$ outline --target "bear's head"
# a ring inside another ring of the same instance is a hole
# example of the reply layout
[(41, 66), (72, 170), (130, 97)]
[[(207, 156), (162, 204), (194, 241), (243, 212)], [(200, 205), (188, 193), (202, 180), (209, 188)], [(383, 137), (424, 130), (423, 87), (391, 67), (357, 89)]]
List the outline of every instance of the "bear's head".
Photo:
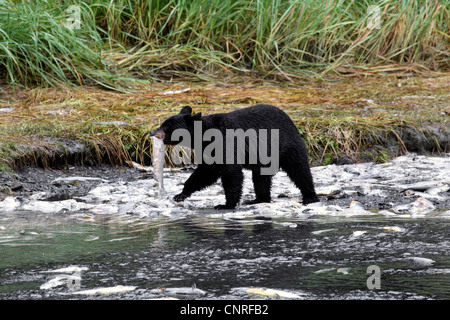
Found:
[(194, 133), (194, 121), (201, 120), (202, 113), (200, 112), (192, 115), (192, 109), (190, 106), (186, 106), (181, 109), (180, 113), (169, 118), (162, 123), (160, 127), (152, 131), (151, 131), (150, 135), (163, 140), (164, 144), (171, 145), (175, 145), (179, 143), (178, 139), (173, 140), (172, 134), (175, 130), (180, 129), (184, 129), (188, 131), (192, 138)]

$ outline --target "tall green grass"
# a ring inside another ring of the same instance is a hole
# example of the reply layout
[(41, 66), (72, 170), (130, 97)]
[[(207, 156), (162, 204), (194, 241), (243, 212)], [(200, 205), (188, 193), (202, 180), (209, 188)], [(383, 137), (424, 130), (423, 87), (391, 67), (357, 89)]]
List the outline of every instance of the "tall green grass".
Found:
[(80, 4), (80, 14), (83, 18), (80, 29), (71, 29), (67, 25), (70, 14), (67, 6), (58, 1), (43, 0), (45, 1), (0, 1), (0, 77), (12, 84), (37, 85), (49, 85), (54, 86), (89, 83), (99, 83), (105, 86), (113, 87), (114, 75), (108, 73), (102, 57), (102, 40), (97, 30), (93, 14), (88, 5)]
[[(87, 79), (110, 85), (107, 70), (148, 79), (170, 78), (174, 76), (213, 77), (219, 74), (239, 74), (243, 72), (265, 76), (276, 75), (289, 79), (297, 77), (322, 77), (339, 72), (342, 68), (388, 66), (395, 70), (395, 66), (407, 64), (416, 68), (437, 70), (450, 67), (449, 58), (449, 15), (450, 0), (383, 0), (379, 1), (359, 0), (192, 0), (116, 0), (66, 1), (49, 0), (15, 2), (11, 11), (12, 1), (0, 1), (0, 72), (12, 83), (26, 83), (42, 81), (52, 84), (57, 81), (81, 83)], [(81, 30), (66, 30), (62, 22), (67, 16), (66, 10), (69, 5), (80, 3), (82, 10)], [(376, 5), (380, 14), (379, 28), (370, 28), (372, 16), (368, 10), (370, 5)]]
[[(185, 0), (143, 1), (118, 0), (109, 2), (96, 1), (96, 19), (105, 22), (101, 26), (105, 32), (119, 42), (132, 47), (127, 58), (119, 61), (125, 67), (159, 73), (164, 70), (172, 72), (214, 73), (222, 69), (229, 71), (257, 71), (284, 75), (321, 76), (336, 70), (340, 66), (395, 64), (421, 64), (427, 68), (449, 67), (449, 12), (450, 2), (446, 0), (400, 0), (368, 1), (328, 0), (324, 1), (310, 0), (216, 0), (194, 1)], [(380, 16), (379, 28), (370, 28), (372, 14), (368, 10), (370, 5), (378, 5)]]

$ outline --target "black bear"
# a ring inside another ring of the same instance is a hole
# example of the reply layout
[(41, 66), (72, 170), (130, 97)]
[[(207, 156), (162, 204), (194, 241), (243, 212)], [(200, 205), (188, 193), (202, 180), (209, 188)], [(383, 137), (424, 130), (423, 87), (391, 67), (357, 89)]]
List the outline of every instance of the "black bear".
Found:
[[(287, 114), (275, 106), (261, 104), (227, 113), (212, 114), (204, 117), (201, 113), (193, 114), (190, 106), (183, 107), (180, 113), (165, 120), (158, 129), (152, 131), (151, 135), (163, 139), (164, 143), (170, 145), (180, 144), (194, 149), (195, 155), (201, 156), (198, 166), (185, 183), (182, 192), (173, 198), (178, 202), (187, 198), (193, 193), (213, 184), (220, 178), (224, 189), (226, 201), (225, 205), (217, 205), (215, 209), (233, 209), (240, 202), (243, 185), (243, 168), (251, 170), (256, 198), (243, 204), (250, 204), (271, 201), (271, 178), (278, 170), (278, 166), (287, 173), (290, 178), (301, 191), (304, 204), (315, 202), (319, 201), (316, 195), (308, 160), (307, 148), (297, 128)], [(184, 141), (179, 141), (182, 135)], [(275, 166), (275, 170), (269, 170)]]

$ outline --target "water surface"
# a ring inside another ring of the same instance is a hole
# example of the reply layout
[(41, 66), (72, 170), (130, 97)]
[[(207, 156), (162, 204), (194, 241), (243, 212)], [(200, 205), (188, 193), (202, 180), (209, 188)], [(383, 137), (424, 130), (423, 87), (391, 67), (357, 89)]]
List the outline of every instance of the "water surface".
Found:
[[(93, 217), (87, 213), (74, 216), (69, 214), (47, 215), (15, 212), (0, 215), (0, 224), (3, 228), (0, 234), (0, 299), (139, 299), (169, 296), (178, 298), (211, 299), (226, 299), (281, 298), (277, 296), (260, 296), (247, 293), (250, 288), (276, 289), (292, 293), (303, 299), (450, 299), (450, 268), (448, 231), (450, 226), (449, 219), (434, 217), (415, 219), (388, 218), (379, 216), (358, 218), (313, 217), (309, 219), (253, 217), (239, 219), (194, 217), (157, 219), (120, 216)], [(48, 273), (48, 271), (75, 265), (84, 269), (78, 273), (80, 279), (75, 286), (64, 284), (45, 290), (39, 288), (54, 277), (72, 273)], [(102, 287), (114, 287), (119, 285), (135, 287), (134, 290), (106, 295), (71, 295), (76, 291)], [(372, 273), (367, 273), (368, 267), (374, 265), (381, 270), (380, 289), (369, 290), (366, 282)], [(206, 294), (169, 292), (156, 294), (156, 288), (188, 288), (194, 285)], [(413, 257), (432, 259), (433, 263), (422, 265), (413, 263)]]

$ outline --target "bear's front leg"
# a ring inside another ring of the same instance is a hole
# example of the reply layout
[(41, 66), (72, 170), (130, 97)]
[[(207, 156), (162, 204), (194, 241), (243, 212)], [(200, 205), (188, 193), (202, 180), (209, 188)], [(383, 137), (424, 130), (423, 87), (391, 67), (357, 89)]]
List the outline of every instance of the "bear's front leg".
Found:
[(190, 196), (183, 193), (180, 193), (176, 195), (175, 194), (174, 198), (173, 198), (175, 202), (181, 202), (185, 200), (185, 199), (189, 197)]
[(183, 190), (181, 193), (174, 196), (174, 201), (179, 202), (183, 201), (187, 198), (193, 193), (197, 191), (201, 190), (211, 185), (217, 181), (220, 175), (218, 170), (211, 165), (204, 165), (202, 164), (197, 167), (191, 175), (186, 181), (184, 185)]

